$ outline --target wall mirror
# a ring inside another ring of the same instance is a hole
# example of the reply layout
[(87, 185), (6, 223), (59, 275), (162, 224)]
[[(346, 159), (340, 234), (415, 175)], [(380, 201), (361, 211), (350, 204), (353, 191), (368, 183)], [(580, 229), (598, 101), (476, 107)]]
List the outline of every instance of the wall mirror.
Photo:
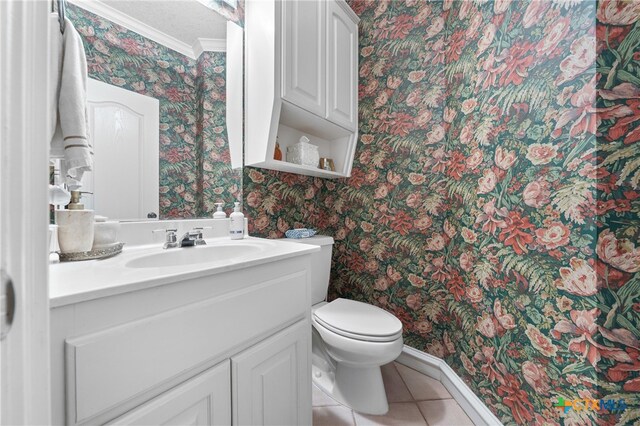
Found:
[(224, 202), (228, 213), (235, 202), (242, 199), (242, 28), (232, 21), (235, 9), (221, 0), (101, 0), (70, 0), (66, 14), (83, 39), (87, 58), (89, 127), (94, 148), (94, 171), (83, 176), (83, 191), (92, 192), (83, 197), (84, 205), (111, 219), (134, 220), (211, 217), (217, 202)]

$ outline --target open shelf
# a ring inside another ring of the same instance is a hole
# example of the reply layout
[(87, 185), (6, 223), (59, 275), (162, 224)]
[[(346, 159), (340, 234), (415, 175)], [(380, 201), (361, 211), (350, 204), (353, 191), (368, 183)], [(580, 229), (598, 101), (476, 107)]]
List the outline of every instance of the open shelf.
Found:
[[(283, 100), (277, 132), (277, 140), (283, 155), (283, 159), (286, 164), (287, 148), (297, 144), (301, 137), (306, 136), (313, 145), (317, 146), (320, 158), (329, 158), (333, 160), (335, 168), (335, 172), (316, 174), (325, 177), (343, 177), (349, 175), (351, 162), (347, 160), (350, 155), (354, 142), (354, 133), (324, 119), (318, 117)], [(306, 174), (311, 171), (316, 171), (313, 166), (300, 166), (296, 164), (291, 164), (296, 166), (294, 173), (301, 173)], [(275, 142), (268, 152), (274, 153), (275, 148)], [(327, 171), (318, 169), (323, 172)]]
[(268, 169), (291, 173), (306, 175), (325, 178), (341, 178), (348, 176), (339, 172), (325, 170), (308, 166), (291, 163), (284, 161), (274, 160), (270, 160), (257, 166)]
[[(245, 165), (292, 173), (325, 178), (341, 178), (350, 176), (357, 135), (354, 131), (346, 129), (286, 101), (282, 100), (275, 107), (274, 119), (268, 127), (270, 131), (262, 133), (256, 132), (256, 137), (246, 139), (258, 144), (252, 146), (248, 144), (245, 156)], [(319, 157), (333, 159), (335, 171), (324, 170), (317, 167), (296, 164), (287, 162), (287, 148), (296, 144), (303, 135), (310, 139), (310, 143), (318, 147)], [(279, 145), (284, 160), (274, 160), (276, 141)], [(261, 145), (263, 149), (256, 149)]]

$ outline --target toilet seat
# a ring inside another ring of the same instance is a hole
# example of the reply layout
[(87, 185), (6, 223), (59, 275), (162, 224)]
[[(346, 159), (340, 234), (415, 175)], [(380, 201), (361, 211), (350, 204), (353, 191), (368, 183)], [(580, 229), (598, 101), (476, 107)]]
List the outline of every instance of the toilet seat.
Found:
[(315, 325), (337, 334), (341, 336), (357, 340), (372, 342), (391, 342), (402, 337), (402, 324), (395, 316), (380, 308), (364, 303), (346, 299), (337, 299), (313, 311), (313, 318)]

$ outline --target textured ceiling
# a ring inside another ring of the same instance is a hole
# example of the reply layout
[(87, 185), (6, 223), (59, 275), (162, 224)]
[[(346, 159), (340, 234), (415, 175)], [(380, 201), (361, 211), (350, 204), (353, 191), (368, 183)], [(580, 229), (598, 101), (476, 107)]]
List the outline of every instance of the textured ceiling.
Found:
[(226, 39), (226, 19), (217, 13), (195, 0), (102, 0), (102, 2), (119, 11), (191, 46), (198, 38), (213, 39)]

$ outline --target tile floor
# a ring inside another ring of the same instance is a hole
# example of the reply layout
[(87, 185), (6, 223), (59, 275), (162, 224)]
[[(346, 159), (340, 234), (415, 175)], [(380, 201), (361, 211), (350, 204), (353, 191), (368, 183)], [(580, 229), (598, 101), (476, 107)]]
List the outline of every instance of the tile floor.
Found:
[(394, 362), (381, 367), (390, 410), (385, 416), (361, 415), (338, 403), (314, 385), (313, 390), (313, 426), (373, 425), (430, 426), (473, 426), (474, 424), (440, 382), (401, 364)]

